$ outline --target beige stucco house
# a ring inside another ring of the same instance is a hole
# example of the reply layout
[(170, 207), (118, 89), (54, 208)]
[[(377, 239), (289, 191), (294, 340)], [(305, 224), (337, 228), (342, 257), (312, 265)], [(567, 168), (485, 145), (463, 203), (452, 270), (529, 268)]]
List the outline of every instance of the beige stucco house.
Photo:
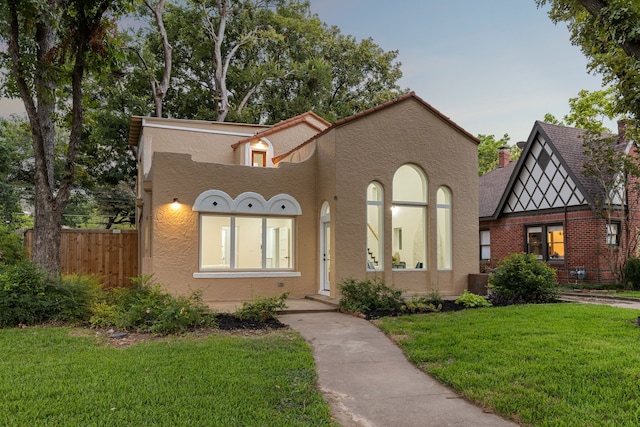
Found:
[(141, 274), (151, 274), (170, 291), (179, 294), (201, 289), (205, 301), (234, 301), (291, 292), (290, 299), (317, 293), (339, 298), (338, 283), (347, 277), (362, 278), (377, 276), (411, 294), (437, 291), (442, 295), (457, 295), (467, 288), (468, 274), (478, 273), (478, 242), (477, 139), (412, 93), (332, 124), (310, 112), (271, 126), (135, 117), (131, 119), (130, 140), (139, 161), (137, 205)]

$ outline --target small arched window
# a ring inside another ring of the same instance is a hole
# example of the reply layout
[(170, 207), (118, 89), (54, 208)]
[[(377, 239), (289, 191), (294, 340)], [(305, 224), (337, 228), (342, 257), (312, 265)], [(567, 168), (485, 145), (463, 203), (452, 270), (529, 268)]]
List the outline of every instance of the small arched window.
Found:
[(367, 192), (367, 254), (366, 256), (367, 270), (383, 270), (383, 204), (384, 202), (382, 186), (377, 182), (373, 182), (368, 185)]
[(451, 191), (446, 187), (440, 187), (437, 192), (437, 264), (438, 269), (452, 269), (452, 204)]
[(423, 171), (415, 165), (407, 164), (400, 167), (394, 174), (393, 185), (392, 225), (393, 229), (392, 240), (392, 268), (401, 269), (407, 268), (414, 269), (423, 269), (427, 267), (426, 230), (428, 182)]

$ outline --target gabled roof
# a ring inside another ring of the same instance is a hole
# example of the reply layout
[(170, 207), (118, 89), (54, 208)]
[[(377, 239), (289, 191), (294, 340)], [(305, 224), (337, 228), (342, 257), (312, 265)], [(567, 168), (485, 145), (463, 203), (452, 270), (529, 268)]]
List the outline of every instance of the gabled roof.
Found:
[(332, 125), (288, 152), (273, 158), (274, 164), (313, 141), (332, 130), (359, 119), (409, 99), (414, 99), (429, 111), (441, 119), (451, 127), (468, 138), (474, 143), (479, 144), (480, 142), (477, 138), (458, 125), (449, 118), (411, 91), (408, 93), (397, 98), (337, 121)]
[[(269, 129), (258, 132), (253, 136), (241, 140), (231, 145), (234, 149), (243, 144), (253, 141), (262, 137), (268, 136), (301, 123), (305, 123), (320, 132), (332, 124), (312, 111), (307, 111), (307, 112), (279, 122)], [(319, 126), (314, 123), (314, 120), (321, 123), (325, 126)], [(310, 118), (313, 120), (307, 120)]]
[[(592, 197), (598, 190), (598, 186), (594, 179), (585, 176), (582, 172), (583, 166), (587, 159), (584, 154), (583, 139), (587, 132), (585, 130), (536, 121), (518, 162), (510, 162), (506, 167), (494, 170), (480, 177), (479, 182), (479, 219), (496, 219), (503, 211), (517, 179), (532, 148), (534, 142), (540, 136), (556, 154), (568, 175), (584, 197), (588, 205), (593, 206), (594, 202)], [(602, 135), (603, 138), (612, 137), (616, 135), (607, 133)], [(625, 148), (626, 144), (619, 144), (621, 149)]]

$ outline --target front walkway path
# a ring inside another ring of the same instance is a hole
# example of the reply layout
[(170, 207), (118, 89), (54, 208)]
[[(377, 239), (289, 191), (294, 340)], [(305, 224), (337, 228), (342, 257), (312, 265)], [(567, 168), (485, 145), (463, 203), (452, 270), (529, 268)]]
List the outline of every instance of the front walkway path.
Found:
[(279, 316), (279, 320), (301, 333), (313, 348), (319, 379), (319, 386), (331, 406), (334, 419), (345, 427), (376, 427), (450, 426), (497, 427), (518, 425), (486, 412), (470, 403), (448, 388), (414, 367), (406, 358), (402, 352), (383, 332), (366, 320), (349, 315), (333, 312), (284, 314)]

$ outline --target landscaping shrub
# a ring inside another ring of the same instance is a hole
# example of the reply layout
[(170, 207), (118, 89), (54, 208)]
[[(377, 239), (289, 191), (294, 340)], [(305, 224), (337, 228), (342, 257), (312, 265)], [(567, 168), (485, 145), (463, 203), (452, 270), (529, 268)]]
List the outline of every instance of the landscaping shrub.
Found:
[(267, 297), (258, 296), (247, 302), (248, 301), (243, 302), (242, 307), (238, 308), (235, 313), (235, 316), (242, 320), (257, 322), (268, 322), (277, 318), (277, 310), (282, 310), (287, 307), (285, 302), (289, 295), (288, 291), (279, 296)]
[(22, 244), (22, 237), (6, 227), (7, 226), (0, 225), (0, 265), (15, 265), (15, 264), (25, 260), (26, 254)]
[(472, 308), (489, 307), (493, 304), (484, 297), (472, 293), (467, 290), (465, 290), (463, 294), (458, 297), (455, 301), (456, 304), (462, 305), (466, 308)]
[(94, 313), (90, 320), (90, 325), (98, 327), (113, 327), (130, 331), (166, 334), (183, 332), (200, 327), (212, 327), (216, 325), (214, 313), (202, 302), (200, 293), (195, 292), (188, 296), (181, 296), (175, 297), (163, 291), (160, 285), (154, 282), (151, 276), (142, 276), (132, 279), (134, 286), (130, 288), (113, 288), (106, 291), (104, 299), (94, 306)]
[(494, 305), (500, 305), (524, 303), (544, 303), (556, 301), (558, 293), (555, 270), (544, 263), (538, 261), (534, 254), (517, 253), (505, 257), (500, 263), (495, 272), (489, 275), (490, 298)]
[(421, 297), (414, 296), (409, 300), (405, 301), (400, 310), (404, 313), (409, 313), (413, 314), (417, 313), (436, 312), (440, 311), (442, 308), (443, 299), (438, 295), (435, 299), (432, 294), (428, 296), (419, 296)]
[(27, 260), (23, 260), (11, 265), (4, 265), (0, 272), (0, 327), (15, 326), (21, 324), (28, 325), (48, 321), (78, 322), (87, 321), (91, 315), (92, 309), (99, 297), (100, 285), (96, 279), (88, 276), (69, 276), (65, 278), (51, 278), (42, 270), (38, 266)]
[(374, 280), (368, 279), (358, 281), (352, 278), (345, 279), (339, 285), (341, 296), (339, 306), (342, 310), (360, 313), (368, 317), (400, 312), (405, 303), (402, 297), (402, 290), (387, 286), (382, 279), (376, 277)]
[(640, 257), (630, 257), (626, 262), (623, 269), (623, 273), (626, 283), (630, 284), (633, 289), (636, 290), (640, 289)]

